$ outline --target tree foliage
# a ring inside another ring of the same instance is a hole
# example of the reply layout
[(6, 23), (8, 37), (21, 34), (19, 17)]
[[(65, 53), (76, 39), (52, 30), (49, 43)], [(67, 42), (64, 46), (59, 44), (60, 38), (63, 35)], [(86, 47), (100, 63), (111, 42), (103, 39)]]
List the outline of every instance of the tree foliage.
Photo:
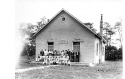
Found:
[(46, 22), (47, 24), (46, 19), (44, 16), (40, 22), (37, 22), (37, 25), (34, 25), (30, 23), (24, 23), (20, 25), (19, 30), (21, 34), (23, 45), (24, 43), (24, 47), (21, 55), (26, 55), (27, 53), (30, 57), (31, 56), (35, 55), (35, 45), (36, 47), (35, 43), (35, 39), (33, 38), (32, 38), (34, 34), (38, 32), (41, 28), (45, 26), (45, 24)]
[(111, 26), (108, 22), (106, 22), (104, 23), (103, 32), (104, 36), (108, 38), (107, 43), (107, 45), (111, 45), (112, 36), (113, 34), (114, 36), (115, 32)]
[(122, 48), (117, 49), (115, 46), (110, 46), (112, 45), (106, 47), (105, 59), (108, 60), (117, 60), (122, 59)]
[[(103, 28), (103, 32), (106, 37), (108, 38), (107, 45), (116, 44), (116, 42), (115, 41), (119, 42), (121, 45), (122, 48), (123, 37), (122, 34), (122, 18), (121, 20), (116, 22), (114, 26), (110, 27), (112, 26), (107, 22), (104, 22)], [(119, 35), (115, 37), (117, 38), (112, 38), (113, 35), (117, 35), (118, 33)], [(115, 40), (114, 42), (111, 40)], [(118, 44), (118, 43), (117, 42), (117, 44)]]
[(114, 27), (115, 30), (116, 28), (119, 34), (119, 38), (117, 39), (115, 39), (121, 43), (121, 49), (122, 47), (123, 38), (122, 33), (122, 21), (118, 22), (117, 22)]

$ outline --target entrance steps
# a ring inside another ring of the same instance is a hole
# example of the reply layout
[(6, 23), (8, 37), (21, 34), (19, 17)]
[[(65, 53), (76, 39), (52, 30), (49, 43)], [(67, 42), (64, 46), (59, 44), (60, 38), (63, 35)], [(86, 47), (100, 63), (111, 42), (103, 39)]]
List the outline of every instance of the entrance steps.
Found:
[(92, 66), (94, 66), (94, 64), (90, 63), (78, 62), (70, 62), (71, 67), (72, 65), (76, 66), (74, 65), (78, 65), (81, 66), (79, 65), (87, 67)]
[(37, 63), (42, 64), (44, 62), (40, 62), (32, 61), (29, 63)]
[[(92, 67), (96, 65), (92, 63), (79, 62), (70, 62), (70, 66), (79, 66)], [(43, 64), (43, 62), (40, 62), (32, 61), (29, 63), (32, 63)], [(48, 65), (49, 65), (49, 64), (48, 63)]]

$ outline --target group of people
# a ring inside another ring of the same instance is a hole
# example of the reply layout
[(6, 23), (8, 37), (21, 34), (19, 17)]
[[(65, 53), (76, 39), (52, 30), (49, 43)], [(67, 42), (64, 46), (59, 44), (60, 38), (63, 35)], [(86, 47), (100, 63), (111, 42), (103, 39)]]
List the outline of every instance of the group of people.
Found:
[(36, 61), (42, 61), (44, 65), (45, 64), (70, 64), (70, 62), (79, 62), (80, 51), (79, 53), (79, 51), (75, 52), (71, 51), (68, 49), (69, 50), (64, 50), (60, 51), (49, 49), (51, 50), (46, 50), (45, 48), (44, 52), (42, 49), (40, 52), (40, 54), (38, 54), (38, 58), (37, 56)]

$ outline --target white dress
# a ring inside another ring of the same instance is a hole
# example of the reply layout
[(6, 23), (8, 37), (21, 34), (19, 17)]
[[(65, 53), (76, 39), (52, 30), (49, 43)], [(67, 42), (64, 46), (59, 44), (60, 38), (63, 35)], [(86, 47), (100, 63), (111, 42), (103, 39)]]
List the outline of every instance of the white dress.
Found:
[(48, 55), (48, 51), (44, 51), (45, 56), (47, 56)]

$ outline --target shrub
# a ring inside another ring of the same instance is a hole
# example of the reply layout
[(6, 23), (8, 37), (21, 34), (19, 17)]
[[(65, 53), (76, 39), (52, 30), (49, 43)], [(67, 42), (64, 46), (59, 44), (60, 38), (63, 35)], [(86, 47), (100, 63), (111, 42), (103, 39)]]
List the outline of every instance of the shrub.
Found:
[(109, 45), (111, 46), (106, 46), (106, 50), (105, 57), (106, 60), (117, 60), (122, 59), (122, 48), (117, 49), (115, 46), (113, 46)]

